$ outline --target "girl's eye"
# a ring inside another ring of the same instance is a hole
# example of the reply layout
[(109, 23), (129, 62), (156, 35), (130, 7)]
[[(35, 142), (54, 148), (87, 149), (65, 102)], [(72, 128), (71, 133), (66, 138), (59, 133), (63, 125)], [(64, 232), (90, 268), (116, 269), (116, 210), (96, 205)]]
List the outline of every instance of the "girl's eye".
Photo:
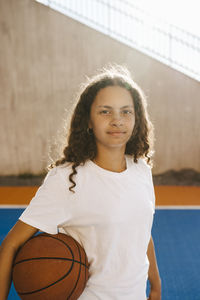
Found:
[(134, 113), (130, 110), (123, 110), (123, 114), (131, 114)]
[(104, 110), (100, 111), (100, 114), (110, 114), (110, 111), (108, 110)]

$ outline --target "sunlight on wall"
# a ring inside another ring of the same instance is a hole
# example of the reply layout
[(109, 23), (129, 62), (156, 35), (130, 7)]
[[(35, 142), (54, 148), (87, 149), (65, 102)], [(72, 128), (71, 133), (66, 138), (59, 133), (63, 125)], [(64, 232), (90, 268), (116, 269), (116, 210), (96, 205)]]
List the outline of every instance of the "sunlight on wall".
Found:
[(129, 1), (146, 10), (148, 10), (151, 15), (154, 15), (166, 21), (194, 34), (200, 36), (200, 20), (199, 16), (200, 4), (199, 0), (182, 1), (184, 0), (167, 0), (169, 1), (161, 0), (135, 0), (133, 1)]
[(199, 81), (200, 79), (200, 26), (197, 26), (199, 22), (197, 0), (192, 0), (181, 3), (181, 0), (170, 0), (166, 1), (162, 0), (83, 0), (36, 0), (72, 18), (125, 44), (138, 50)]

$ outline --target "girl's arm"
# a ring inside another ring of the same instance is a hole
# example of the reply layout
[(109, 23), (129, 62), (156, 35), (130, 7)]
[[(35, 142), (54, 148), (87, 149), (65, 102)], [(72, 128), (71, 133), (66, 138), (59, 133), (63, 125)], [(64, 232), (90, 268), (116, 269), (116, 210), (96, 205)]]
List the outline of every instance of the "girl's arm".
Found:
[(151, 238), (148, 247), (147, 254), (149, 261), (149, 267), (148, 278), (151, 286), (150, 293), (148, 300), (161, 300), (161, 281), (158, 269), (155, 252), (154, 245), (152, 237)]
[(6, 237), (2, 243), (0, 249), (0, 298), (1, 300), (5, 300), (7, 299), (11, 283), (12, 266), (13, 260), (18, 249), (21, 246), (32, 236), (39, 230), (27, 224), (26, 224), (19, 220), (11, 230)]

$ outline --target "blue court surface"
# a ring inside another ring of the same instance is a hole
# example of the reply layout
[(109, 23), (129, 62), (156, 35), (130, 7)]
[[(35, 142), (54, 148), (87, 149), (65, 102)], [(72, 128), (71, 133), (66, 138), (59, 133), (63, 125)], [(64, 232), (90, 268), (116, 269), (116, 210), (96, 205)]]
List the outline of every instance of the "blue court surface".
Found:
[[(162, 300), (200, 300), (200, 209), (186, 209), (158, 209), (155, 214), (154, 223), (152, 232), (154, 240), (157, 257), (160, 273), (162, 280)], [(0, 229), (0, 242), (17, 220), (23, 209), (0, 209), (0, 218), (1, 222)], [(15, 300), (19, 299), (15, 291), (12, 285), (8, 300)]]

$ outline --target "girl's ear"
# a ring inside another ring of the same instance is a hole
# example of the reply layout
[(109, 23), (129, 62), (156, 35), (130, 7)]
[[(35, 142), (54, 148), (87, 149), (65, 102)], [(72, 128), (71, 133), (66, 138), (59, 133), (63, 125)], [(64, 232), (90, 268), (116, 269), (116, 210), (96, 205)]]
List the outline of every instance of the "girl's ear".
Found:
[(88, 128), (91, 129), (92, 129), (92, 124), (90, 119), (88, 123)]

